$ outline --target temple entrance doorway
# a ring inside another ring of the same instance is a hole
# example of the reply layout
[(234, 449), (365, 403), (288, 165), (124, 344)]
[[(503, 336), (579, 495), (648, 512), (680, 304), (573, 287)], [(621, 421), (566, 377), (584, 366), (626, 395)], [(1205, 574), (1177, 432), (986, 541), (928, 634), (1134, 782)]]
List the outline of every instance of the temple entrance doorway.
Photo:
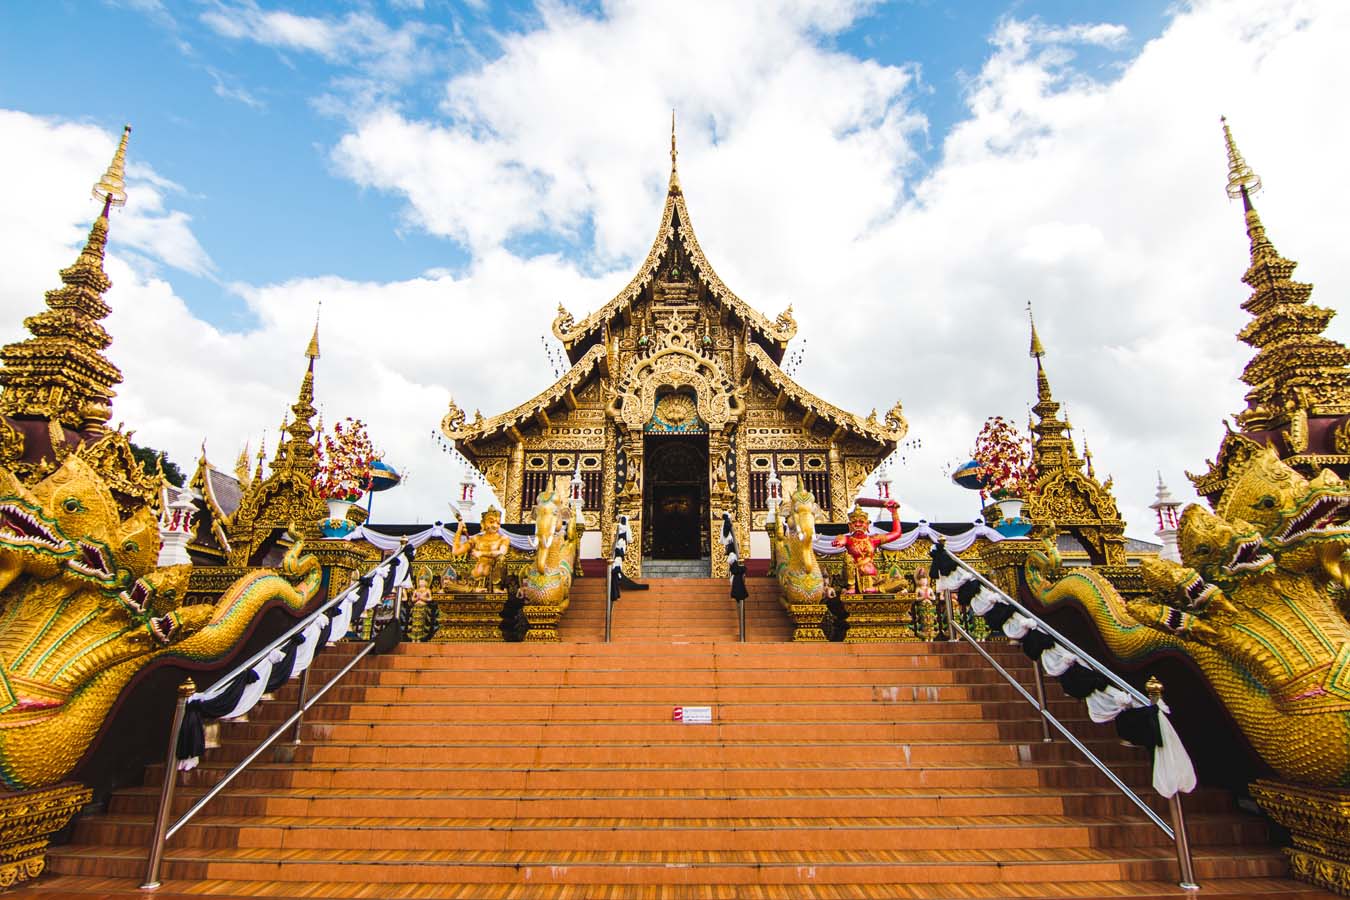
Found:
[(658, 560), (695, 560), (709, 557), (709, 497), (708, 438), (706, 434), (650, 434), (645, 438), (644, 451), (645, 459), (643, 537), (644, 556)]

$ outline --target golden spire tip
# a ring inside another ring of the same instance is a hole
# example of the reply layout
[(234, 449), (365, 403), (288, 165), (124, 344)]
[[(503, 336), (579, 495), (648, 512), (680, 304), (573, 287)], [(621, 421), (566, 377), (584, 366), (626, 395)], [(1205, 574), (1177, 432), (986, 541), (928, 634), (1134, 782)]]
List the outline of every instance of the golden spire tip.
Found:
[(1029, 318), (1031, 334), (1030, 355), (1033, 358), (1039, 359), (1045, 355), (1045, 350), (1036, 330), (1031, 302), (1027, 301), (1027, 310)]
[(104, 201), (104, 215), (110, 206), (123, 207), (127, 198), (125, 187), (125, 156), (131, 128), (129, 124), (125, 128), (112, 160), (101, 179), (93, 187), (91, 193), (95, 199)]
[(321, 309), (321, 302), (316, 312), (316, 318), (313, 333), (305, 353), (306, 357), (312, 360), (319, 358), (320, 354), (319, 347), (319, 317)]
[(672, 107), (671, 128), (671, 154), (672, 170), (676, 167), (677, 148), (676, 143), (676, 111)]
[(1228, 196), (1232, 199), (1247, 198), (1259, 192), (1262, 186), (1261, 180), (1249, 166), (1238, 150), (1230, 128), (1225, 117), (1221, 115), (1221, 122), (1224, 133), (1225, 143), (1228, 159), (1228, 181), (1226, 187)]

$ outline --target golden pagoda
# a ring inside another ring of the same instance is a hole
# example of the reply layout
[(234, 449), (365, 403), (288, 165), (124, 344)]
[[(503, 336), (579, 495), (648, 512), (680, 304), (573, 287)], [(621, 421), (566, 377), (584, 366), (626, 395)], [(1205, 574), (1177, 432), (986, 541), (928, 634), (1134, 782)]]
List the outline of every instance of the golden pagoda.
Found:
[(1046, 353), (1032, 318), (1030, 354), (1036, 361), (1037, 379), (1037, 402), (1031, 409), (1038, 419), (1031, 427), (1033, 438), (1032, 454), (1037, 476), (1027, 507), (1028, 517), (1038, 525), (1033, 537), (1050, 537), (1053, 532), (1068, 535), (1085, 551), (1088, 561), (1093, 565), (1122, 566), (1126, 564), (1125, 523), (1110, 492), (1095, 476), (1090, 467), (1084, 473), (1085, 459), (1079, 456), (1069, 432), (1067, 417), (1060, 419), (1061, 404), (1054, 399), (1042, 359)]
[(1238, 334), (1239, 339), (1257, 350), (1240, 377), (1247, 386), (1246, 408), (1235, 416), (1238, 430), (1229, 430), (1207, 472), (1189, 476), (1200, 494), (1213, 504), (1226, 487), (1230, 472), (1264, 446), (1272, 447), (1294, 468), (1308, 476), (1327, 466), (1343, 477), (1350, 475), (1350, 349), (1322, 334), (1336, 311), (1310, 304), (1313, 285), (1291, 280), (1296, 263), (1281, 256), (1273, 245), (1251, 199), (1261, 188), (1261, 181), (1241, 155), (1226, 120), (1222, 120), (1229, 165), (1228, 196), (1242, 201), (1250, 249), (1250, 264), (1241, 278), (1253, 291), (1241, 307), (1254, 317)]

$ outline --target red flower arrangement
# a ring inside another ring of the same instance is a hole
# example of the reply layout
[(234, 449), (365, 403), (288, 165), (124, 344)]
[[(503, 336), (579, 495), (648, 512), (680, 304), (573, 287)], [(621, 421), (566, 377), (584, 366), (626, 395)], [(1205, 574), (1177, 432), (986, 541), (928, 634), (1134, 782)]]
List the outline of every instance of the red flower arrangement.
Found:
[(315, 435), (316, 471), (311, 484), (322, 499), (356, 501), (370, 485), (373, 463), (381, 457), (375, 450), (362, 421), (348, 417), (334, 425), (331, 433)]
[(998, 415), (987, 419), (977, 437), (972, 456), (980, 464), (985, 480), (981, 490), (982, 496), (986, 493), (996, 500), (1014, 497), (1025, 498), (1032, 493), (1037, 473), (1033, 460), (1031, 439), (1009, 421)]

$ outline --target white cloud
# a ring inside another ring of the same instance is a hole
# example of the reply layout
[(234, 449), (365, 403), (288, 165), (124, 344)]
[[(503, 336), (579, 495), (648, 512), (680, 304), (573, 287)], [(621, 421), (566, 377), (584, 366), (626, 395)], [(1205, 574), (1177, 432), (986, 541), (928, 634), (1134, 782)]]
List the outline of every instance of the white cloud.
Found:
[(408, 21), (393, 29), (376, 16), (364, 11), (349, 12), (344, 16), (305, 16), (282, 10), (268, 10), (259, 6), (256, 0), (213, 0), (212, 5), (201, 14), (201, 21), (215, 32), (227, 38), (251, 41), (283, 51), (316, 54), (331, 64), (357, 69), (374, 82), (390, 86), (402, 84), (427, 71), (433, 62), (425, 42), (438, 30), (421, 22)]
[[(969, 117), (943, 137), (943, 160), (907, 191), (903, 180), (923, 121), (910, 70), (860, 61), (822, 47), (826, 37), (858, 15), (855, 4), (802, 4), (773, 16), (746, 3), (666, 10), (652, 4), (612, 4), (600, 18), (546, 5), (536, 30), (505, 38), (499, 59), (448, 83), (442, 119), (418, 122), (389, 107), (364, 117), (334, 151), (340, 170), (359, 183), (406, 196), (409, 219), (472, 248), (468, 270), (378, 285), (323, 278), (241, 289), (260, 325), (245, 335), (224, 334), (193, 318), (166, 282), (128, 269), (118, 258), (142, 192), (113, 224), (112, 357), (128, 374), (114, 414), (141, 428), (140, 437), (187, 462), (205, 433), (220, 464), (229, 464), (243, 440), (274, 429), (298, 384), (316, 300), (325, 299), (319, 391), (328, 418), (361, 415), (413, 481), (377, 501), (388, 516), (440, 518), (458, 475), (430, 442), (448, 395), (489, 415), (530, 398), (552, 380), (538, 341), (560, 299), (579, 315), (608, 300), (651, 241), (666, 175), (664, 116), (680, 108), (680, 172), (701, 242), (724, 279), (748, 301), (771, 314), (791, 300), (811, 349), (799, 380), (828, 399), (862, 413), (901, 398), (921, 447), (895, 474), (895, 491), (938, 519), (974, 516), (974, 498), (944, 482), (942, 466), (961, 457), (986, 414), (1023, 416), (1035, 390), (1023, 306), (1034, 300), (1053, 388), (1091, 444), (1137, 534), (1147, 534), (1156, 469), (1185, 494), (1182, 469), (1201, 470), (1244, 393), (1235, 378), (1251, 352), (1232, 338), (1244, 322), (1246, 244), (1239, 210), (1223, 198), (1225, 166), (1217, 115), (1226, 111), (1248, 158), (1269, 185), (1258, 204), (1277, 247), (1303, 263), (1299, 276), (1317, 283), (1316, 302), (1335, 308), (1350, 286), (1336, 215), (1350, 203), (1350, 186), (1334, 178), (1350, 138), (1344, 118), (1328, 115), (1350, 88), (1340, 56), (1350, 8), (1331, 1), (1251, 0), (1195, 4), (1105, 82), (1074, 68), (1075, 46), (1121, 46), (1118, 26), (1004, 22), (992, 39), (989, 61), (968, 85)], [(80, 186), (101, 172), (112, 146), (108, 133), (8, 114), (7, 170), (20, 152), (33, 176), (0, 212), (0, 234), (17, 262), (0, 275), (0, 326), (11, 338), (71, 256), (92, 214)], [(554, 256), (524, 261), (501, 249), (504, 239), (531, 230), (582, 235), (595, 236), (582, 267)], [(165, 196), (149, 185), (150, 205), (167, 238), (137, 240), (181, 260)], [(273, 24), (270, 40), (323, 53), (333, 38)], [(1329, 332), (1347, 342), (1350, 328), (1342, 319)]]

